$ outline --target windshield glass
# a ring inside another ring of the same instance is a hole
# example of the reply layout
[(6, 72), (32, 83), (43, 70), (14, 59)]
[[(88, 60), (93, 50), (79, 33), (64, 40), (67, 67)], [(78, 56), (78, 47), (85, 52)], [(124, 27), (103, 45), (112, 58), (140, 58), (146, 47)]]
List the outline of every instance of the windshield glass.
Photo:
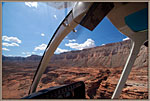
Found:
[[(104, 98), (110, 99), (114, 91), (120, 77), (123, 68), (129, 55), (131, 47), (131, 40), (116, 29), (114, 25), (113, 25), (106, 16), (98, 25), (93, 31), (89, 31), (89, 30), (80, 25), (79, 25), (72, 31), (67, 35), (56, 50), (55, 53), (51, 59), (49, 64), (42, 77), (37, 90), (45, 89), (51, 87), (74, 83), (74, 82), (83, 81), (85, 84), (85, 91), (87, 99), (106, 99)], [(120, 98), (125, 98), (133, 95), (133, 99), (138, 97), (134, 92), (137, 92), (131, 88), (134, 87), (144, 93), (147, 94), (147, 79), (148, 74), (147, 67), (148, 66), (147, 59), (148, 54), (147, 52), (147, 48), (143, 45), (138, 56), (128, 80), (127, 81), (126, 85), (129, 90), (127, 93), (125, 88), (124, 91)], [(143, 70), (144, 75), (141, 75), (140, 70)], [(140, 97), (146, 99), (148, 95)], [(139, 61), (146, 61), (143, 63), (137, 62)], [(133, 92), (131, 95), (128, 93), (131, 91)], [(143, 91), (141, 89), (142, 87)]]
[(27, 95), (35, 72), (39, 63), (41, 57), (49, 41), (57, 28), (61, 22), (70, 11), (74, 5), (75, 2), (3, 2), (2, 5), (2, 44), (3, 66), (3, 98), (19, 98), (23, 97)]
[(120, 42), (121, 41), (126, 38), (128, 38), (125, 35), (121, 34), (109, 20), (106, 16), (97, 27), (92, 31), (91, 31), (84, 27), (80, 25), (77, 26), (74, 30), (75, 31), (70, 32), (61, 43), (55, 53), (57, 54), (58, 53), (63, 53), (58, 50), (65, 49), (64, 53), (65, 52), (68, 50), (68, 51), (77, 50), (82, 50), (88, 48), (90, 48), (103, 45), (110, 43)]
[[(91, 31), (80, 25), (75, 28), (64, 38), (56, 50), (51, 58), (49, 63), (45, 71), (42, 76), (37, 88), (37, 91), (51, 87), (69, 84), (79, 81), (83, 81), (85, 84), (85, 91), (87, 99), (110, 99), (118, 82), (120, 75), (128, 57), (130, 52), (131, 46), (131, 40), (119, 31), (115, 27), (106, 16), (97, 26), (93, 31)], [(55, 31), (59, 25), (74, 6), (75, 2), (19, 2), (21, 3), (13, 2), (2, 3), (3, 13), (2, 17), (3, 17), (2, 47), (2, 54), (3, 64), (2, 70), (3, 76), (2, 85), (3, 91), (2, 96), (4, 99), (9, 98), (21, 98), (27, 96), (36, 70), (42, 57), (44, 51), (47, 45)], [(119, 99), (148, 99), (148, 69), (148, 48), (143, 45), (140, 50), (135, 62), (132, 70), (121, 95)]]

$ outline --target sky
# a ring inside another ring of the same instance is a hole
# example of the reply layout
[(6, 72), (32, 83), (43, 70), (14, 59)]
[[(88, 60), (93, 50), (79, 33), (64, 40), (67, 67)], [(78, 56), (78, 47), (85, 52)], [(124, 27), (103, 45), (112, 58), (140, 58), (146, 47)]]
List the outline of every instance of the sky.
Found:
[[(40, 55), (42, 56), (47, 45), (55, 31), (61, 22), (69, 12), (72, 9), (73, 5), (72, 6), (68, 6), (68, 8), (62, 8), (60, 7), (64, 5), (64, 2), (50, 3), (52, 2), (46, 3), (48, 2), (7, 2), (2, 4), (2, 54), (6, 56), (19, 56), (24, 57), (31, 56), (32, 54), (36, 55)], [(55, 52), (55, 54), (59, 54), (65, 52), (76, 50), (82, 50), (82, 49), (105, 45), (105, 44), (123, 41), (128, 39), (125, 35), (121, 34), (109, 20), (106, 16), (98, 25), (93, 31), (89, 31), (89, 30), (79, 25), (75, 28), (76, 32), (70, 32), (64, 39), (58, 47)], [(58, 5), (59, 7), (55, 6)]]

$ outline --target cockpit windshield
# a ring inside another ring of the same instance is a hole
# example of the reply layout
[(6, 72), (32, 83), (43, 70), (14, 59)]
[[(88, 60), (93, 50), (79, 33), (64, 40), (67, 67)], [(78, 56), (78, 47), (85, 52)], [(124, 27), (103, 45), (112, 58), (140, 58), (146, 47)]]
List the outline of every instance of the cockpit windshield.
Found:
[[(3, 66), (3, 98), (20, 98), (28, 94), (29, 88), (31, 84), (33, 77), (34, 74), (36, 70), (40, 60), (47, 45), (52, 36), (59, 25), (71, 10), (75, 3), (76, 2), (3, 2), (2, 5), (2, 44)], [(10, 90), (7, 89), (12, 89)], [(20, 92), (17, 91), (22, 91)]]
[[(76, 21), (72, 21), (73, 16), (68, 14), (73, 14), (72, 10), (76, 3), (77, 2), (2, 2), (2, 61), (3, 65), (2, 70), (2, 91), (3, 91), (2, 95), (3, 99), (10, 99), (14, 98), (18, 99), (26, 96), (29, 94), (29, 90), (31, 90), (31, 85), (36, 77), (35, 78), (35, 74), (40, 74), (42, 70), (39, 66), (47, 67), (43, 72), (37, 87), (36, 91), (45, 89), (52, 87), (56, 88), (60, 86), (82, 81), (85, 83), (85, 95), (87, 99), (110, 99), (116, 86), (123, 68), (126, 62), (130, 52), (132, 40), (117, 29), (111, 22), (108, 16), (105, 16), (102, 20), (96, 27), (93, 31), (91, 31), (83, 26), (79, 22), (73, 29), (67, 29), (68, 25), (69, 26), (74, 26), (68, 24), (69, 21), (72, 24), (76, 23)], [(133, 71), (132, 71), (120, 97), (120, 99), (137, 99), (148, 99), (148, 89), (147, 91), (148, 83), (148, 73), (147, 69), (148, 65), (148, 56), (147, 47), (143, 45), (140, 49), (140, 51), (133, 66)], [(49, 43), (54, 41), (53, 38), (58, 39), (54, 35), (56, 34), (58, 29), (62, 29), (58, 33), (61, 33), (57, 35), (59, 38), (65, 37), (60, 41), (55, 40), (53, 47), (57, 46), (55, 51), (51, 58), (47, 60), (45, 54), (52, 54), (50, 48), (48, 47)], [(65, 31), (69, 33), (65, 36), (60, 37), (62, 33), (65, 33)], [(48, 62), (46, 66), (42, 61), (43, 58)], [(36, 92), (34, 88), (31, 93)], [(123, 3), (120, 5), (125, 5), (128, 3)], [(67, 22), (61, 23), (66, 20)], [(41, 70), (38, 71), (39, 67)], [(62, 25), (64, 27), (59, 27)], [(68, 19), (66, 19), (68, 15)], [(63, 30), (66, 28), (67, 30)]]
[[(74, 5), (74, 2), (5, 2), (3, 4), (3, 32), (2, 36), (3, 40), (3, 55), (8, 56), (22, 56), (26, 57), (31, 55), (32, 54), (38, 55), (42, 55), (44, 50), (52, 36), (55, 31), (59, 25), (65, 17), (70, 11)], [(35, 40), (34, 42), (32, 41)], [(21, 50), (20, 48), (21, 46)]]

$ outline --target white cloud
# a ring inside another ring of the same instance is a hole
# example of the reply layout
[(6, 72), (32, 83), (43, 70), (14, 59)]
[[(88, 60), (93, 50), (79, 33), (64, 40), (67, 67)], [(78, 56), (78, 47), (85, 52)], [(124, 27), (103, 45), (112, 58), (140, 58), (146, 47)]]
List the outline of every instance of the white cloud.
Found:
[(102, 44), (101, 46), (105, 45), (106, 44)]
[(30, 52), (26, 52), (26, 56), (31, 56), (31, 53)]
[(22, 54), (27, 54), (24, 52), (22, 52)]
[(29, 52), (22, 52), (23, 55), (27, 55), (25, 57), (31, 56), (31, 53)]
[(40, 56), (44, 55), (42, 54), (44, 53), (39, 53)]
[(95, 47), (95, 43), (94, 40), (90, 39), (88, 39), (83, 43), (82, 44), (76, 43), (69, 43), (64, 45), (74, 49), (82, 50), (82, 49)]
[(68, 39), (68, 36), (64, 37), (67, 39)]
[(45, 34), (43, 33), (41, 33), (41, 36), (45, 36)]
[(2, 48), (2, 50), (6, 51), (10, 51), (10, 50), (6, 48)]
[(47, 46), (46, 44), (42, 44), (40, 45), (36, 47), (35, 47), (34, 51), (41, 50), (45, 50)]
[(34, 52), (32, 52), (32, 54), (37, 54)]
[(26, 5), (29, 7), (33, 7), (37, 8), (38, 4), (37, 2), (25, 2), (25, 6)]
[(4, 41), (11, 42), (21, 43), (21, 40), (16, 37), (14, 37), (2, 36), (2, 40)]
[(121, 41), (129, 40), (131, 38), (126, 37), (128, 38), (125, 38)]
[(13, 46), (19, 46), (19, 44), (15, 43), (7, 43), (5, 42), (1, 44), (4, 46), (8, 46), (6, 47)]
[(32, 55), (31, 54), (28, 54), (24, 57), (28, 57)]
[(61, 53), (71, 51), (69, 50), (59, 48), (57, 48), (55, 52), (57, 53)]
[(14, 55), (5, 55), (11, 57)]
[(75, 42), (77, 40), (73, 39), (71, 40), (68, 41), (70, 42)]
[(57, 16), (55, 15), (53, 15), (56, 20), (57, 18)]
[(7, 55), (3, 54), (6, 56), (13, 57), (22, 57), (22, 55)]

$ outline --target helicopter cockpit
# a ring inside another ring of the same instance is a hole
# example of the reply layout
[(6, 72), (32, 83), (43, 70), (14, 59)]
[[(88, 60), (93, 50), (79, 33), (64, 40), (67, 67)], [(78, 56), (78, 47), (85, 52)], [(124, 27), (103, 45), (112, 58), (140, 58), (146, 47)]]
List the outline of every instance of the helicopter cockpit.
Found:
[(114, 25), (120, 32), (129, 37), (132, 41), (132, 47), (129, 55), (125, 65), (119, 81), (115, 90), (113, 94), (112, 99), (117, 99), (120, 95), (130, 72), (137, 55), (139, 52), (141, 45), (145, 44), (148, 48), (148, 7), (147, 3), (143, 3), (125, 2), (124, 3), (118, 2), (120, 3), (114, 2), (105, 2), (107, 3), (101, 2), (76, 2), (75, 5), (69, 13), (64, 19), (58, 27), (53, 35), (46, 48), (37, 69), (33, 79), (32, 84), (30, 88), (29, 95), (23, 98), (24, 99), (58, 99), (62, 98), (67, 99), (85, 99), (85, 85), (83, 81), (81, 81), (66, 85), (52, 87), (42, 90), (35, 92), (41, 77), (47, 66), (50, 59), (54, 53), (58, 46), (65, 37), (67, 35), (72, 31), (76, 31), (73, 29), (79, 24), (89, 30), (93, 31), (96, 26), (100, 23), (101, 23), (102, 19), (107, 16), (107, 17)]

